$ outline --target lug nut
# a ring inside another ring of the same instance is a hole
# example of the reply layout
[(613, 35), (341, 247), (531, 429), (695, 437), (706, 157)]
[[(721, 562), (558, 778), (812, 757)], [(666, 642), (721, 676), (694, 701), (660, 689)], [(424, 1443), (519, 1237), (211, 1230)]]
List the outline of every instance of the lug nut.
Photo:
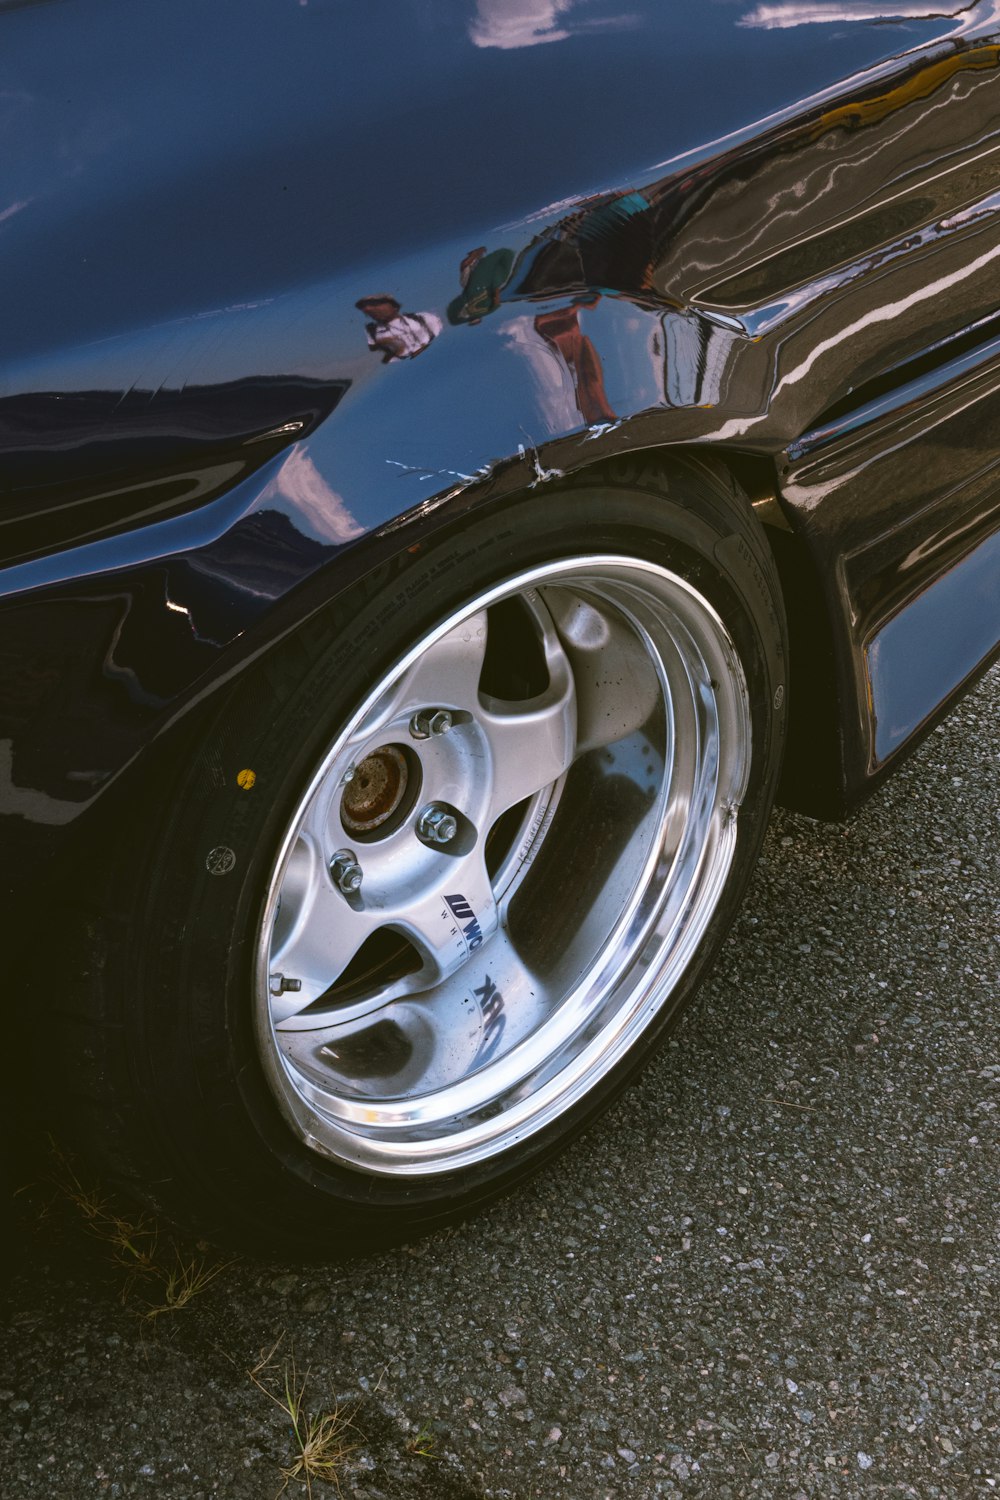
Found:
[(446, 734), (453, 726), (453, 717), (449, 710), (441, 708), (429, 708), (418, 711), (412, 718), (410, 724), (410, 732), (412, 737), (419, 739)]
[(442, 846), (452, 841), (458, 830), (458, 823), (455, 816), (439, 805), (431, 804), (422, 811), (417, 823), (417, 832), (419, 837), (426, 842)]
[(340, 850), (334, 856), (330, 865), (331, 879), (346, 896), (358, 892), (363, 880), (363, 871), (350, 850)]

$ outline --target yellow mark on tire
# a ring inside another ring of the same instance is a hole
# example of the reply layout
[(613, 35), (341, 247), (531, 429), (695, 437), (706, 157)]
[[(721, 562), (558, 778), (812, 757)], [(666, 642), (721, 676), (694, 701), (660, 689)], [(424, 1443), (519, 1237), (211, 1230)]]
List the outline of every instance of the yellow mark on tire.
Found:
[(256, 773), (250, 769), (243, 769), (238, 774), (236, 779), (239, 787), (245, 790), (249, 790), (255, 785), (256, 779)]

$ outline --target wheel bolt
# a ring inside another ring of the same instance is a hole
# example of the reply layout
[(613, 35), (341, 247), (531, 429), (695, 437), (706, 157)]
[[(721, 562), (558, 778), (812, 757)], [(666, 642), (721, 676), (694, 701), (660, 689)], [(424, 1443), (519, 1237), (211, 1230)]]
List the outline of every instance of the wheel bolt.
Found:
[(416, 826), (419, 837), (426, 842), (442, 846), (452, 841), (458, 830), (458, 823), (455, 816), (439, 805), (431, 804), (421, 812)]
[(358, 892), (363, 880), (363, 871), (350, 850), (340, 850), (334, 856), (330, 865), (331, 879), (346, 896)]
[(419, 711), (411, 718), (410, 731), (412, 737), (419, 739), (446, 734), (453, 726), (453, 717), (449, 710), (441, 708), (428, 708)]

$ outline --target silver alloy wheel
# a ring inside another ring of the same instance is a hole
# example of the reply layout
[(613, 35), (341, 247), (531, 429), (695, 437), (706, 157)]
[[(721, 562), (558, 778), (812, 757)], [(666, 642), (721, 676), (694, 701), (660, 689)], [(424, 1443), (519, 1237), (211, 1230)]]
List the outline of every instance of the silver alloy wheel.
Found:
[(294, 811), (270, 881), (257, 947), (256, 1020), (260, 1057), (285, 1118), (308, 1147), (371, 1175), (439, 1175), (499, 1155), (563, 1114), (615, 1066), (668, 1002), (719, 903), (732, 862), (752, 751), (749, 702), (743, 670), (728, 631), (711, 603), (684, 579), (642, 559), (593, 554), (552, 562), (517, 575), (468, 602), (419, 641), (379, 683), (330, 748)]

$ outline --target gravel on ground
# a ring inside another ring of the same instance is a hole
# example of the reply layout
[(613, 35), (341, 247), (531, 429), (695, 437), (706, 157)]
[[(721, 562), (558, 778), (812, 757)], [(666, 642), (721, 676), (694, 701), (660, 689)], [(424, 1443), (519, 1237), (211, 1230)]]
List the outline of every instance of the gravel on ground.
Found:
[[(995, 669), (856, 817), (839, 827), (777, 812), (753, 886), (714, 975), (672, 1039), (621, 1103), (549, 1173), (473, 1222), (392, 1253), (327, 1267), (223, 1262), (132, 1221), (130, 1240), (82, 1176), (75, 1189), (56, 1160), (37, 1160), (12, 1238), (0, 1343), (0, 1468), (6, 1500), (79, 1500), (92, 1496), (272, 1500), (301, 1455), (286, 1405), (285, 1376), (300, 1420), (325, 1417), (331, 1469), (311, 1482), (315, 1500), (595, 1500), (605, 1497), (981, 1496), (1000, 1489), (1000, 1290), (998, 1109), (1000, 1098), (1000, 669)], [(153, 1317), (145, 1313), (188, 1290), (187, 1304)], [(302, 1473), (288, 1477), (286, 1495), (306, 1494)]]

